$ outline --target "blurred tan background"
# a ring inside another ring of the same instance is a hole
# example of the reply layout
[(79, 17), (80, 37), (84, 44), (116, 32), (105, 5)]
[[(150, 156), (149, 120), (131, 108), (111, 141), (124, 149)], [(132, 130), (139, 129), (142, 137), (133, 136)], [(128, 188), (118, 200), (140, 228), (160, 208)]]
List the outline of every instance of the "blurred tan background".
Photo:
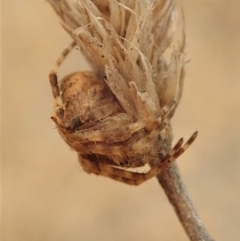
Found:
[[(132, 187), (97, 176), (85, 174), (77, 162), (77, 155), (62, 141), (49, 117), (52, 111), (52, 98), (48, 81), (48, 72), (61, 51), (70, 43), (70, 38), (60, 26), (57, 16), (48, 3), (42, 0), (2, 0), (2, 102), (2, 185), (2, 229), (1, 233), (3, 241), (55, 241), (136, 240), (141, 241), (145, 240), (184, 241), (188, 240), (163, 192), (154, 178), (139, 187)], [(191, 1), (187, 0), (179, 0), (185, 14), (190, 60), (182, 101), (174, 118), (173, 122), (175, 141), (181, 137), (187, 138), (196, 130), (200, 131), (198, 139), (178, 161), (183, 176), (193, 201), (203, 221), (211, 235), (218, 241), (228, 240), (235, 241), (239, 240), (240, 232), (240, 131), (239, 123), (240, 115), (240, 1), (214, 0)], [(86, 62), (82, 60), (78, 52), (74, 51), (59, 72), (60, 77), (74, 70), (83, 70), (88, 68)]]

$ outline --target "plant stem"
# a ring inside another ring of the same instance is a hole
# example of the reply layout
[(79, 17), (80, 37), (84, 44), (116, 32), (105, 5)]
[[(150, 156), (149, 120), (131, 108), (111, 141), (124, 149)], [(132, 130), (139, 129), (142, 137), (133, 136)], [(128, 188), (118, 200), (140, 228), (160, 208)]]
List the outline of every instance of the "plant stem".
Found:
[(169, 167), (169, 168), (162, 172), (157, 176), (158, 181), (164, 190), (177, 215), (179, 220), (188, 236), (191, 241), (213, 241), (214, 239), (210, 237), (195, 209), (190, 198), (188, 194), (184, 183), (180, 174), (179, 169), (175, 161)]

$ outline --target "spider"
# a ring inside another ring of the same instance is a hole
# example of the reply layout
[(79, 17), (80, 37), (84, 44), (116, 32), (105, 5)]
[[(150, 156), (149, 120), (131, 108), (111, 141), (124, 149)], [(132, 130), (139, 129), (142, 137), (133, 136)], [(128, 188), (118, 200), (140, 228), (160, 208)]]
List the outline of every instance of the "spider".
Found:
[[(171, 128), (169, 122), (172, 116), (177, 103), (173, 101), (162, 107), (160, 111), (155, 109), (149, 94), (140, 92), (134, 82), (129, 82), (129, 87), (134, 103), (132, 110), (134, 115), (129, 114), (119, 102), (120, 95), (113, 94), (109, 87), (112, 84), (110, 80), (93, 72), (76, 72), (68, 75), (59, 82), (57, 76), (57, 70), (71, 50), (75, 47), (76, 43), (72, 42), (62, 53), (51, 70), (49, 76), (52, 93), (55, 101), (54, 108), (54, 112), (51, 118), (55, 123), (60, 134), (67, 144), (78, 153), (80, 163), (86, 172), (104, 176), (130, 185), (138, 185), (157, 175), (162, 171), (185, 151), (190, 146), (197, 136), (196, 131), (184, 145), (181, 138), (168, 154), (161, 151), (164, 145), (170, 145), (171, 139)], [(152, 162), (158, 163), (145, 173), (138, 173), (128, 169), (143, 166)]]

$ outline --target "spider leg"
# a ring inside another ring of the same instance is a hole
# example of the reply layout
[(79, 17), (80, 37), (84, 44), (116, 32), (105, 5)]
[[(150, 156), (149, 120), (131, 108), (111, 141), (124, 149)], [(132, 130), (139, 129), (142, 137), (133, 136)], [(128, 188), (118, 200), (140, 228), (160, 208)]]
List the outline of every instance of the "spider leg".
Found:
[(186, 143), (182, 146), (183, 139), (180, 139), (174, 147), (169, 153), (162, 161), (159, 166), (157, 166), (146, 173), (138, 173), (119, 168), (114, 166), (110, 166), (110, 165), (103, 162), (97, 161), (91, 161), (85, 158), (80, 157), (79, 160), (84, 170), (88, 173), (94, 173), (94, 174), (103, 176), (131, 185), (139, 185), (144, 182), (155, 176), (165, 169), (165, 168), (185, 151), (193, 142), (196, 138), (197, 136), (197, 132), (195, 132)]
[(49, 79), (52, 91), (53, 96), (56, 100), (59, 96), (60, 98), (59, 84), (58, 86), (57, 70), (58, 68), (62, 63), (71, 50), (73, 49), (76, 44), (76, 42), (74, 41), (67, 47), (69, 48), (64, 49), (60, 56), (57, 60), (55, 64), (52, 68), (49, 74)]
[[(135, 167), (140, 165), (141, 162), (143, 165), (147, 163), (158, 153), (159, 147), (159, 130), (157, 129), (152, 130), (147, 136), (144, 129), (144, 125), (139, 122), (132, 124), (128, 125), (128, 119), (124, 120), (123, 116), (117, 120), (117, 116), (116, 116), (111, 118), (108, 118), (94, 125), (94, 129), (87, 129), (87, 132), (84, 127), (82, 130), (77, 130), (71, 133), (71, 142), (72, 148), (76, 150), (82, 154), (89, 154), (93, 153), (101, 155), (107, 155), (112, 157), (116, 164), (126, 163), (126, 167)], [(181, 146), (183, 140), (181, 140), (181, 144), (176, 146), (178, 149), (174, 148), (174, 154), (178, 151)], [(133, 133), (139, 131), (138, 135), (133, 135)], [(138, 162), (133, 158), (138, 156)], [(123, 142), (129, 142), (126, 146)], [(170, 110), (166, 113), (171, 113), (171, 108)], [(163, 117), (163, 122), (165, 119)], [(84, 146), (86, 148), (81, 148)]]
[[(166, 158), (166, 161), (171, 162), (178, 158), (180, 155), (184, 153), (189, 146), (193, 143), (197, 136), (198, 132), (196, 132), (192, 134), (192, 135), (189, 139), (184, 145), (185, 146), (181, 146), (178, 150), (176, 148), (174, 155), (171, 150), (171, 153), (170, 151), (171, 155), (167, 158), (169, 159), (167, 161), (166, 156), (163, 161), (165, 161)], [(172, 151), (174, 149), (173, 147)]]
[(196, 138), (198, 133), (196, 130), (184, 145), (182, 146), (183, 141), (182, 137), (173, 148), (165, 157), (161, 162), (159, 166), (157, 166), (149, 171), (146, 175), (147, 175), (147, 179), (148, 179), (158, 174), (163, 170), (171, 163), (177, 159), (181, 154), (183, 154), (194, 141)]
[(90, 174), (100, 175), (126, 184), (133, 185), (139, 185), (138, 181), (134, 179), (130, 179), (133, 178), (132, 175), (133, 174), (140, 174), (141, 176), (141, 173), (134, 173), (130, 171), (122, 169), (117, 168), (101, 162), (93, 162), (85, 158), (81, 157), (79, 157), (79, 161), (84, 171)]

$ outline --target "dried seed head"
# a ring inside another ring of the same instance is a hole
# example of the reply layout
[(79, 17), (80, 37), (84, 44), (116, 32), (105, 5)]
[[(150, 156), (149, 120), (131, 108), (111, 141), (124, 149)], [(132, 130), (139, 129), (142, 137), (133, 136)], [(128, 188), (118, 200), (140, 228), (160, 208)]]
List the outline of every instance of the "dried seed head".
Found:
[[(176, 27), (177, 12), (172, 0), (120, 0), (116, 1), (84, 0), (79, 1), (75, 4), (68, 4), (66, 0), (48, 0), (61, 18), (63, 26), (75, 41), (63, 53), (50, 73), (50, 81), (55, 102), (55, 110), (52, 118), (55, 122), (61, 135), (70, 146), (78, 152), (84, 170), (130, 184), (137, 185), (156, 175), (186, 150), (196, 137), (194, 134), (184, 146), (181, 139), (169, 154), (172, 138), (170, 120), (174, 113), (181, 96), (184, 76), (185, 37), (180, 45), (173, 53), (169, 62), (165, 59), (164, 52), (169, 45)], [(73, 47), (76, 42), (91, 64), (94, 72), (81, 72), (68, 75), (58, 84), (56, 70), (62, 61)], [(151, 162), (154, 167), (147, 173), (135, 173), (115, 167), (139, 167)]]
[[(95, 71), (109, 77), (110, 74), (117, 73), (118, 77), (113, 80), (118, 82), (123, 86), (127, 84), (131, 81), (134, 81), (142, 92), (148, 92), (156, 105), (163, 106), (174, 99), (178, 105), (181, 95), (185, 71), (184, 67), (185, 63), (185, 55), (186, 49), (184, 36), (181, 44), (174, 51), (169, 62), (165, 57), (164, 52), (170, 45), (177, 26), (178, 12), (172, 0), (120, 0), (116, 1), (88, 0), (74, 1), (74, 5), (71, 1), (62, 0), (60, 5), (58, 0), (48, 0), (61, 18), (62, 24), (65, 29), (77, 43)], [(125, 88), (121, 90), (123, 96), (129, 101), (129, 89)]]

